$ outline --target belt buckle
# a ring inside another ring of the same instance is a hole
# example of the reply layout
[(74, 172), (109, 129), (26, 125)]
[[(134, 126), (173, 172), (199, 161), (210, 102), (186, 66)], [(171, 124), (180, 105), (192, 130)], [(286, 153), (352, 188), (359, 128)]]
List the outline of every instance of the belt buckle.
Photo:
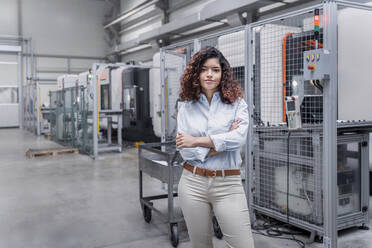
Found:
[(212, 176), (210, 177), (215, 178), (217, 175), (217, 170), (212, 170)]

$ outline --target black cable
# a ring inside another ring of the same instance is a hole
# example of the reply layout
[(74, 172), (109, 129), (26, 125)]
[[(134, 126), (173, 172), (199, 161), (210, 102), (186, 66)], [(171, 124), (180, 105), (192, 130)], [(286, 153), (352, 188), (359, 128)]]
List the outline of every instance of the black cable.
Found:
[(295, 238), (296, 237), (285, 237), (271, 236), (267, 234), (260, 232), (252, 232), (255, 234), (262, 235), (267, 237), (279, 239), (288, 240), (296, 242), (299, 246), (300, 248), (304, 248), (306, 247), (304, 242), (300, 240)]
[(315, 87), (320, 90), (322, 94), (323, 92), (323, 87), (320, 82), (320, 80), (310, 80), (310, 83)]
[(286, 210), (287, 218), (287, 222), (289, 225), (289, 168), (290, 162), (289, 164), (290, 153), (289, 155), (290, 147), (290, 137), (291, 133), (288, 129), (287, 147), (287, 200), (287, 206)]
[[(256, 231), (252, 233), (257, 234), (272, 238), (294, 241), (298, 244), (300, 248), (305, 248), (305, 243), (297, 238), (296, 239), (294, 235), (299, 235), (304, 233), (300, 232), (293, 232), (281, 229), (281, 227), (290, 229), (291, 226), (288, 226), (288, 224), (284, 224), (284, 225), (279, 222), (267, 219), (260, 215), (262, 220), (263, 218), (264, 220), (263, 224), (259, 225), (256, 224), (257, 219), (252, 225), (252, 229)], [(281, 237), (285, 234), (286, 235), (291, 235), (291, 237)], [(264, 231), (265, 229), (266, 233), (261, 231)]]
[(315, 80), (315, 85), (322, 93), (323, 91), (323, 87), (320, 82), (320, 80)]

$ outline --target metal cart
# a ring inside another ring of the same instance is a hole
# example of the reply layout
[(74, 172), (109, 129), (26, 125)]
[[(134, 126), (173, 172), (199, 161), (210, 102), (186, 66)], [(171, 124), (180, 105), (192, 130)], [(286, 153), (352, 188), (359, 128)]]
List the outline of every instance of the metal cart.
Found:
[[(164, 143), (151, 143), (140, 145), (138, 150), (139, 170), (139, 190), (140, 202), (143, 213), (143, 216), (146, 222), (150, 223), (152, 216), (152, 212), (153, 210), (169, 223), (169, 236), (171, 243), (174, 247), (177, 247), (179, 240), (178, 223), (184, 221), (183, 216), (176, 216), (174, 209), (174, 197), (179, 196), (174, 190), (174, 186), (178, 185), (183, 170), (182, 163), (182, 159), (179, 153), (176, 149), (175, 142), (166, 142)], [(168, 185), (167, 194), (155, 195), (144, 197), (143, 190), (143, 172), (155, 178)], [(168, 212), (166, 215), (154, 207), (153, 201), (168, 198)], [(215, 235), (217, 238), (221, 239), (223, 235), (218, 224), (217, 219), (213, 216), (213, 227)]]

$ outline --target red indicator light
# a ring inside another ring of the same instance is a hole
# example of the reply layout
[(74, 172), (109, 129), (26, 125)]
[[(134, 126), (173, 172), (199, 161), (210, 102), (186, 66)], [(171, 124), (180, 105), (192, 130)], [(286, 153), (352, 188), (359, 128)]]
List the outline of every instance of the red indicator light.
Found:
[(314, 71), (316, 68), (316, 66), (312, 64), (313, 65), (308, 65), (308, 69), (312, 71)]

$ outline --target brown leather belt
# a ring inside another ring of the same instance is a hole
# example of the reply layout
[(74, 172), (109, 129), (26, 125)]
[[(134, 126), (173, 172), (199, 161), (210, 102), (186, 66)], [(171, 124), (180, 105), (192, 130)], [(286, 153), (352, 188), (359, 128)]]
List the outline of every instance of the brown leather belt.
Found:
[[(195, 174), (208, 177), (214, 177), (218, 176), (219, 177), (223, 176), (223, 174), (222, 170), (210, 170), (197, 167), (196, 166), (195, 173)], [(238, 169), (230, 169), (228, 170), (224, 170), (224, 176), (227, 176), (240, 175), (240, 170)], [(185, 169), (191, 172), (194, 172), (194, 166), (186, 162), (185, 162), (183, 166)]]

